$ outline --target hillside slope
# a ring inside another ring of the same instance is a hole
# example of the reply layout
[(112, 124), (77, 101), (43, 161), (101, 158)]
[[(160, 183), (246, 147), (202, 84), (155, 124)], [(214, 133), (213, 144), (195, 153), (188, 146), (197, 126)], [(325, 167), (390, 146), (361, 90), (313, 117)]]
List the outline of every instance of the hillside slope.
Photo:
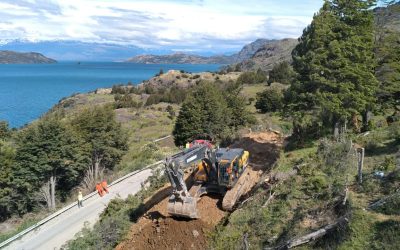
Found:
[(297, 39), (291, 39), (286, 39), (269, 41), (256, 51), (253, 56), (249, 59), (245, 60), (238, 64), (238, 68), (242, 71), (254, 71), (260, 68), (265, 71), (271, 70), (274, 64), (282, 62), (287, 61), (291, 62), (291, 53), (294, 48), (298, 43)]
[(374, 9), (375, 21), (376, 26), (380, 29), (387, 29), (393, 32), (400, 32), (400, 2), (399, 2), (395, 4), (387, 7), (388, 8), (378, 8)]
[(0, 51), (0, 64), (39, 64), (52, 63), (56, 63), (57, 61), (53, 59), (45, 57), (45, 56), (39, 53), (32, 52), (24, 53), (17, 52), (11, 51)]

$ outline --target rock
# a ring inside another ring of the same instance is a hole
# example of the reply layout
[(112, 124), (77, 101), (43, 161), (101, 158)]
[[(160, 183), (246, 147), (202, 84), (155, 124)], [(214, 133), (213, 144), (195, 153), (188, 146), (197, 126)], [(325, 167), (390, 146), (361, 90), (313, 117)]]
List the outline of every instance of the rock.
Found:
[(96, 89), (95, 93), (98, 94), (111, 94), (112, 90), (111, 88), (98, 88), (100, 89)]
[(195, 238), (197, 238), (199, 236), (199, 232), (197, 230), (193, 230), (192, 233)]

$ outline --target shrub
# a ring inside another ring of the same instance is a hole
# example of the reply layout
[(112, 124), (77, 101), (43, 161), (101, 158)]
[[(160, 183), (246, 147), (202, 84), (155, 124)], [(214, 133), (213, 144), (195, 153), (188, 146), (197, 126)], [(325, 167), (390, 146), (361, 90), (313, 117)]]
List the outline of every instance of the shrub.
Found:
[(122, 96), (118, 94), (114, 96), (115, 104), (116, 105), (114, 105), (116, 109), (123, 108), (138, 108), (142, 105), (141, 104), (133, 100), (131, 96), (128, 94), (126, 94)]
[(263, 113), (280, 111), (283, 107), (283, 91), (280, 89), (276, 87), (270, 87), (263, 91), (264, 92), (257, 93), (256, 102), (255, 106), (259, 111)]
[(400, 194), (389, 199), (384, 205), (380, 206), (377, 210), (378, 211), (385, 214), (390, 215), (400, 215)]
[(400, 227), (400, 222), (398, 221), (393, 220), (389, 220), (387, 221), (381, 222), (375, 225), (375, 231), (376, 231), (374, 239), (372, 242), (372, 249), (382, 249), (393, 250), (397, 249), (400, 245), (400, 233), (399, 235)]
[(174, 110), (172, 106), (170, 105), (168, 105), (166, 109), (166, 112), (168, 112), (168, 118), (172, 120), (175, 116), (176, 115)]
[(237, 82), (240, 84), (254, 84), (258, 82), (256, 82), (255, 73), (253, 72), (245, 72), (243, 73), (238, 77)]
[(248, 105), (251, 105), (256, 99), (254, 97), (250, 97), (248, 100)]
[(284, 61), (280, 63), (274, 65), (273, 69), (269, 72), (269, 76), (268, 83), (270, 84), (274, 82), (278, 82), (284, 84), (290, 84), (293, 78), (294, 74), (294, 72), (290, 65), (287, 61)]
[(133, 86), (129, 89), (129, 93), (133, 94), (137, 94), (138, 95), (142, 94), (142, 92), (137, 86)]
[(145, 86), (144, 92), (147, 94), (152, 95), (150, 94), (154, 94), (156, 93), (156, 89), (153, 87), (147, 84)]
[(188, 90), (174, 86), (172, 88), (159, 90), (156, 94), (154, 89), (153, 94), (151, 94), (147, 100), (145, 105), (148, 106), (155, 104), (157, 104), (161, 102), (172, 103), (180, 104), (181, 103), (185, 100)]
[(124, 94), (128, 93), (128, 89), (124, 86), (121, 84), (119, 85), (113, 85), (112, 88), (111, 94)]
[(9, 126), (7, 121), (0, 121), (0, 139), (3, 139), (9, 137), (11, 130), (10, 132)]

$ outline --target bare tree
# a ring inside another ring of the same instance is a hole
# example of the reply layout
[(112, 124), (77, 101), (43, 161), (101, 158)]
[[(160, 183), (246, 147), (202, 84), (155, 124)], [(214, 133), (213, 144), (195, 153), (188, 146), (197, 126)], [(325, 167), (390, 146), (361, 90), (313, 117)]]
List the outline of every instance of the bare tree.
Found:
[(92, 163), (85, 172), (85, 174), (82, 182), (81, 185), (82, 188), (88, 191), (92, 191), (98, 181), (102, 180), (103, 178), (104, 167), (101, 167), (100, 164), (95, 164), (92, 165)]
[(43, 184), (43, 185), (40, 189), (38, 195), (38, 201), (45, 202), (49, 210), (54, 210), (56, 206), (55, 195), (56, 177), (52, 176), (51, 176), (49, 180)]
[(57, 179), (56, 177), (52, 175), (50, 178), (49, 182), (50, 184), (50, 188), (51, 204), (51, 209), (54, 210), (56, 206), (55, 197), (55, 193), (56, 179)]
[(51, 203), (50, 186), (50, 182), (48, 181), (44, 183), (44, 184), (40, 189), (39, 193), (38, 194), (38, 201), (42, 201), (47, 203), (46, 204), (49, 210), (51, 209)]

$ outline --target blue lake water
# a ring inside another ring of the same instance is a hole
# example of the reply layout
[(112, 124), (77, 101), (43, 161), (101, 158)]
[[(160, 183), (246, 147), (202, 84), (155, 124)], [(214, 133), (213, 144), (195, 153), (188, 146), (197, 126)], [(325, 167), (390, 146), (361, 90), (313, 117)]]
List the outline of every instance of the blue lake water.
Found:
[(189, 72), (217, 71), (221, 65), (206, 65), (186, 64), (182, 65), (162, 64), (157, 64), (153, 65), (109, 62), (82, 62), (81, 64), (70, 62), (60, 62), (56, 64), (38, 64), (0, 65), (0, 120), (4, 120), (8, 121), (11, 127), (19, 127), (38, 118), (47, 111), (62, 98), (72, 95), (74, 93), (85, 93), (103, 87), (110, 87), (114, 84), (133, 82), (133, 84), (137, 84), (144, 80), (149, 79), (162, 69), (165, 72), (171, 69), (182, 70)]

